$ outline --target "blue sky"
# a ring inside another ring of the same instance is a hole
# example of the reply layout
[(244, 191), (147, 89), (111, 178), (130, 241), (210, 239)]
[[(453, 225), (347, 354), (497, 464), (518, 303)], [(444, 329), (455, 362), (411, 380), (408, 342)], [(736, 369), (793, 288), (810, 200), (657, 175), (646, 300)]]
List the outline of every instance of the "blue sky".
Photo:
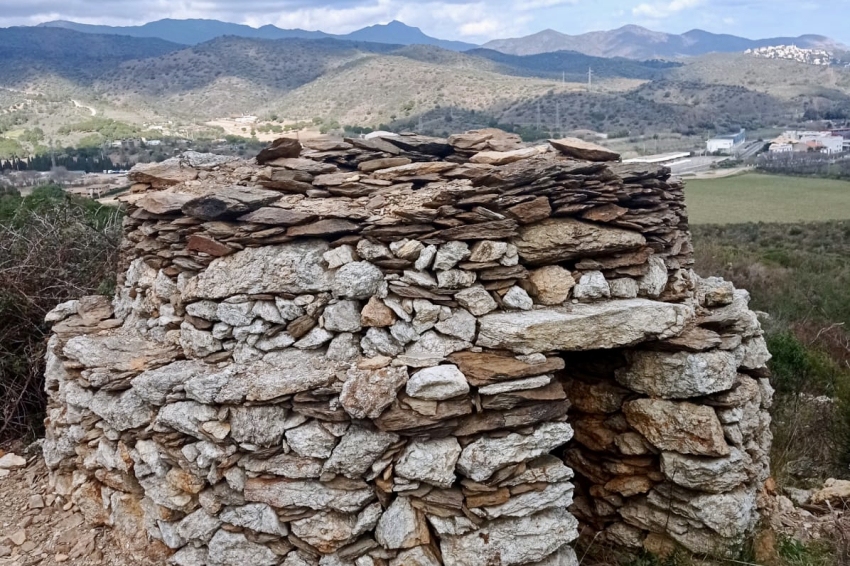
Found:
[(99, 0), (0, 0), (0, 26), (28, 25), (54, 19), (67, 19), (89, 23), (128, 25), (164, 18), (212, 18), (258, 26), (270, 23), (280, 27), (314, 29), (335, 33), (344, 33), (368, 25), (397, 19), (422, 28), (429, 35), (480, 43), (491, 39), (526, 35), (548, 28), (571, 34), (636, 24), (660, 31), (679, 33), (695, 28), (750, 37), (794, 36), (806, 33), (824, 34), (850, 45), (850, 0), (518, 0), (317, 0)]

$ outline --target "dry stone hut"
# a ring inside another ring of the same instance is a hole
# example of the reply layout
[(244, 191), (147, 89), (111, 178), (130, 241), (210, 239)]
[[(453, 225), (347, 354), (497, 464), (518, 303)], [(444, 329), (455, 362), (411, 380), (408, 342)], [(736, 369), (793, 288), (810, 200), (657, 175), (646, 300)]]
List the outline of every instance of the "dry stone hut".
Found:
[(609, 151), (569, 139), (530, 149), (503, 131), (482, 130), (443, 140), (414, 135), (362, 140), (297, 142), (282, 139), (250, 161), (193, 153), (133, 170), (118, 289), (113, 301), (93, 296), (61, 305), (47, 317), (55, 323), (46, 374), (50, 405), (44, 452), (56, 491), (75, 502), (91, 521), (123, 532), (127, 544), (176, 565), (449, 566), (575, 565), (573, 543), (581, 532), (621, 547), (656, 550), (676, 543), (695, 552), (734, 556), (758, 519), (758, 495), (768, 475), (770, 385), (766, 378), (767, 350), (746, 293), (719, 279), (701, 279), (694, 273), (682, 184), (663, 167), (621, 164)]

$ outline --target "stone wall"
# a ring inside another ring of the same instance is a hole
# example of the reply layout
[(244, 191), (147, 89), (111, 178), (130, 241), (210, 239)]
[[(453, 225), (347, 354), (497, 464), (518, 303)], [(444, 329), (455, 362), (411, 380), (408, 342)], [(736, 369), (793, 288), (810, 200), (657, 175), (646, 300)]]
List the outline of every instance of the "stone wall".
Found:
[(56, 491), (79, 506), (91, 521), (125, 532), (127, 543), (178, 565), (574, 565), (577, 530), (619, 546), (662, 550), (674, 541), (697, 553), (734, 554), (758, 519), (756, 496), (768, 474), (770, 388), (763, 368), (769, 357), (747, 294), (718, 279), (700, 280), (693, 272), (682, 184), (661, 167), (620, 164), (609, 151), (571, 139), (531, 148), (504, 132), (484, 130), (444, 140), (414, 136), (299, 143), (281, 139), (250, 161), (193, 153), (133, 170), (118, 290), (113, 301), (93, 296), (61, 305), (47, 317), (54, 324), (46, 375), (50, 404), (44, 453)]

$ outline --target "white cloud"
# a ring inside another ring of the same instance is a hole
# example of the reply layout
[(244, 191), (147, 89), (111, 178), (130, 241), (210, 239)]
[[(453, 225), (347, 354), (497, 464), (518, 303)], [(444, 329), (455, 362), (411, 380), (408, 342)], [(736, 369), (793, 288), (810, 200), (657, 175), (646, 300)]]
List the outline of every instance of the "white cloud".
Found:
[(661, 19), (666, 18), (685, 10), (697, 7), (705, 2), (705, 0), (672, 0), (668, 2), (643, 3), (633, 8), (632, 14), (637, 17), (643, 17), (653, 19)]

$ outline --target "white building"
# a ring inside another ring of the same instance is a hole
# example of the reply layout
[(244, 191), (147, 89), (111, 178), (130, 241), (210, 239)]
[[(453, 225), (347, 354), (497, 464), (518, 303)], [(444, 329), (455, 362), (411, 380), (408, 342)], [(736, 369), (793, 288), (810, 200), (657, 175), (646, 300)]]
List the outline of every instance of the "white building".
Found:
[(845, 152), (847, 142), (843, 136), (834, 135), (831, 131), (787, 131), (773, 141), (769, 151), (773, 153), (798, 152), (805, 152), (812, 151), (830, 154)]
[(729, 154), (733, 153), (735, 149), (746, 142), (746, 130), (742, 129), (738, 134), (719, 136), (711, 139), (706, 142), (707, 152), (712, 154), (716, 153)]

